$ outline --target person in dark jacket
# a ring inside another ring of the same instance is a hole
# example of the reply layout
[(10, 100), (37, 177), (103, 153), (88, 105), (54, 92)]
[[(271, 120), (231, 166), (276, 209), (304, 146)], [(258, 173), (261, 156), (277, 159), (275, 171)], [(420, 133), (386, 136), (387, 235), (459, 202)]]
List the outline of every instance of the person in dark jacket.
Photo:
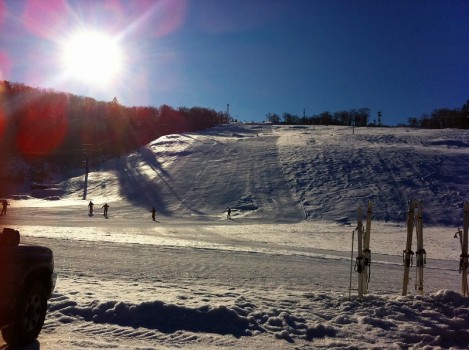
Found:
[(104, 217), (107, 218), (108, 216), (108, 210), (109, 206), (106, 202), (102, 207), (104, 210)]
[(94, 205), (91, 200), (88, 205), (89, 209), (89, 216), (93, 216), (93, 207)]
[(6, 215), (7, 211), (7, 207), (9, 204), (7, 200), (2, 200), (2, 210), (0, 215)]

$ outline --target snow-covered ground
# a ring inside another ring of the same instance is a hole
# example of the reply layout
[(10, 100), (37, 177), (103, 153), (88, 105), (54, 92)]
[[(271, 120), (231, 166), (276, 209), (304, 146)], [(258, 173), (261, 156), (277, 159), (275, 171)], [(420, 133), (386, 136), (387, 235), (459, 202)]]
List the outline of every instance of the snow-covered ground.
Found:
[[(59, 277), (40, 339), (23, 349), (268, 349), (305, 349), (322, 348), (349, 349), (467, 348), (469, 344), (469, 299), (460, 295), (461, 277), (458, 271), (460, 246), (454, 234), (463, 221), (463, 201), (469, 199), (469, 132), (462, 130), (417, 130), (402, 128), (297, 127), (260, 125), (227, 125), (196, 133), (165, 136), (127, 156), (93, 166), (87, 179), (83, 174), (53, 183), (33, 193), (11, 193), (7, 216), (0, 217), (0, 223), (20, 230), (23, 242), (44, 244), (53, 248)], [(403, 275), (402, 252), (405, 247), (407, 202), (410, 198), (424, 201), (424, 243), (427, 254), (423, 297), (414, 292), (415, 272), (413, 267), (407, 296), (401, 296)], [(351, 260), (352, 232), (356, 225), (356, 207), (367, 205), (368, 199), (374, 203), (371, 236), (372, 265), (368, 296), (357, 298), (357, 273), (352, 272), (352, 291), (349, 299), (350, 272), (355, 258)], [(95, 203), (95, 216), (87, 216), (89, 200)], [(103, 217), (101, 206), (107, 202), (110, 206), (108, 219)], [(154, 205), (157, 210), (156, 222), (152, 222), (150, 210)], [(226, 208), (232, 208), (231, 218), (227, 218)]]

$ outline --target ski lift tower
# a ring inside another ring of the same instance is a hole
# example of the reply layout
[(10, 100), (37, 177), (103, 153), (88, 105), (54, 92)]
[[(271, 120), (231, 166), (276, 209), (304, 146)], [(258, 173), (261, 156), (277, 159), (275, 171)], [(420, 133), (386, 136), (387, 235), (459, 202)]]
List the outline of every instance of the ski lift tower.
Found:
[(84, 164), (85, 162), (85, 174), (84, 185), (83, 200), (86, 200), (87, 196), (88, 179), (89, 173), (89, 158), (91, 153), (93, 149), (93, 145), (91, 144), (83, 144), (82, 147), (82, 151), (85, 157)]

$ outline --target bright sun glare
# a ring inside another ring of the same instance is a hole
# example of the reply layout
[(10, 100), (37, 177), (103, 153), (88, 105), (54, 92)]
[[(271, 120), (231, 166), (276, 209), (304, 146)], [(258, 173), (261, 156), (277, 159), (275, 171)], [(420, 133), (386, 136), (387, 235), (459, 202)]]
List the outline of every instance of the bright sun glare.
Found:
[(119, 75), (123, 68), (123, 56), (120, 48), (116, 40), (104, 33), (92, 31), (79, 32), (64, 44), (62, 60), (64, 70), (67, 75), (86, 84), (94, 84), (104, 86), (115, 80)]

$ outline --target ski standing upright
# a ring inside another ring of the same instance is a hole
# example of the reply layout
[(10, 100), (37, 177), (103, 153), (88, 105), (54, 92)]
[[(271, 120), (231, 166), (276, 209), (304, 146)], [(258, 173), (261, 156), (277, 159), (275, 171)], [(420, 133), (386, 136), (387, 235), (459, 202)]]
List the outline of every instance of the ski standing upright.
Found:
[[(372, 203), (368, 201), (368, 208), (366, 212), (366, 229), (363, 228), (362, 212), (362, 208), (358, 206), (357, 215), (357, 227), (353, 232), (357, 231), (358, 248), (357, 257), (355, 261), (355, 271), (358, 272), (358, 296), (361, 297), (368, 292), (368, 283), (370, 280), (370, 266), (371, 262), (370, 239), (371, 225)], [(352, 258), (353, 256), (353, 244), (354, 236), (352, 233)], [(350, 278), (350, 290), (351, 288), (351, 276)]]
[(364, 271), (363, 243), (364, 230), (362, 222), (362, 209), (360, 206), (357, 211), (357, 229), (356, 227), (358, 242), (358, 250), (356, 260), (355, 271), (358, 272), (358, 294), (360, 298), (363, 296), (363, 287), (364, 283), (363, 280), (365, 276)]
[(364, 270), (363, 273), (364, 277), (362, 279), (363, 288), (363, 292), (365, 295), (368, 291), (368, 285), (370, 280), (371, 270), (371, 261), (370, 238), (371, 228), (372, 206), (372, 202), (369, 200), (367, 210), (367, 218), (364, 238), (363, 255), (364, 260), (363, 261)]
[(468, 296), (469, 292), (467, 276), (469, 267), (468, 248), (468, 241), (469, 219), (469, 202), (466, 201), (464, 204), (464, 216), (463, 231), (459, 228), (454, 237), (456, 238), (459, 237), (461, 246), (461, 253), (460, 258), (459, 271), (462, 275), (462, 292), (463, 296)]
[(423, 204), (422, 200), (417, 202), (416, 227), (417, 244), (416, 259), (417, 268), (416, 275), (416, 279), (415, 288), (420, 295), (423, 295), (423, 270), (426, 263), (426, 252), (423, 246), (423, 221), (422, 217), (423, 213)]
[[(423, 201), (411, 200), (409, 203), (409, 207), (407, 217), (407, 231), (406, 248), (403, 252), (404, 272), (402, 295), (407, 295), (407, 291), (409, 280), (410, 267), (413, 266), (413, 259), (414, 253), (412, 250), (412, 244), (414, 225), (416, 226), (417, 248), (416, 256), (417, 260), (416, 281), (415, 287), (421, 295), (423, 292), (423, 269), (426, 263), (426, 252), (423, 247), (423, 222), (422, 218), (423, 206)], [(417, 214), (414, 212), (417, 208)]]
[(354, 242), (355, 232), (357, 232), (358, 248), (354, 269), (358, 274), (358, 294), (360, 298), (367, 293), (370, 273), (371, 256), (370, 245), (371, 218), (372, 212), (372, 202), (368, 201), (366, 229), (364, 229), (362, 219), (362, 209), (360, 205), (357, 210), (357, 227), (352, 233), (351, 263), (350, 270), (349, 299), (350, 299), (352, 282), (352, 271), (354, 247)]

